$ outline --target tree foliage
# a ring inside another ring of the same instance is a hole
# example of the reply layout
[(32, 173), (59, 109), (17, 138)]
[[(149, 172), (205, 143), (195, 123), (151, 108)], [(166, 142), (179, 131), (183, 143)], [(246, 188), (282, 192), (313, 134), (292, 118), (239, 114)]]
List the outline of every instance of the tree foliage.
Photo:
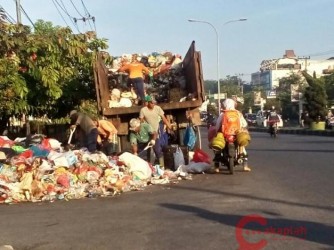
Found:
[(52, 117), (61, 116), (70, 109), (81, 104), (82, 100), (96, 99), (93, 75), (93, 62), (96, 52), (102, 49), (107, 49), (107, 39), (97, 39), (95, 32), (88, 32), (84, 34), (73, 34), (71, 29), (53, 25), (52, 23), (39, 20), (34, 25), (34, 32), (27, 26), (9, 24), (5, 22), (0, 22), (0, 88), (3, 94), (0, 97), (0, 104), (2, 104), (1, 116), (26, 113), (27, 114), (42, 115), (46, 114)]
[(334, 105), (334, 73), (331, 73), (333, 74), (324, 77), (324, 81), (326, 93), (328, 97), (328, 103), (330, 106)]
[(276, 89), (277, 98), (276, 103), (272, 99), (271, 103), (267, 103), (269, 107), (272, 105), (276, 107), (277, 110), (281, 110), (283, 117), (293, 119), (299, 119), (298, 107), (296, 106), (298, 103), (295, 104), (291, 102), (291, 85), (295, 85), (300, 92), (301, 93), (303, 93), (305, 89), (305, 82), (304, 78), (300, 77), (302, 76), (294, 73), (289, 76), (281, 78), (279, 81), (279, 85)]
[(308, 87), (306, 87), (305, 94), (304, 92), (306, 103), (306, 110), (308, 111), (310, 119), (314, 121), (320, 120), (324, 120), (327, 114), (327, 96), (324, 85), (324, 79), (322, 78), (317, 79), (315, 76), (311, 76), (306, 72), (304, 70), (303, 75), (308, 83)]

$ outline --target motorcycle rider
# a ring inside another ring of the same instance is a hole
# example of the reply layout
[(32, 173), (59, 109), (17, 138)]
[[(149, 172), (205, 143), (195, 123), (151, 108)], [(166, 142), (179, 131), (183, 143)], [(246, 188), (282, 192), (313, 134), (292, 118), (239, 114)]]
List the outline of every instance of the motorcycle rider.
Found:
[(269, 132), (270, 134), (272, 130), (275, 123), (279, 123), (279, 117), (277, 112), (274, 105), (273, 107), (272, 105), (271, 109), (267, 115), (267, 121), (269, 125)]
[[(244, 158), (243, 167), (244, 171), (251, 171), (251, 170), (248, 165), (248, 156), (246, 151), (245, 146), (247, 146), (250, 139), (249, 134), (247, 128), (248, 125), (247, 122), (240, 111), (236, 110), (237, 103), (234, 99), (227, 98), (223, 103), (223, 110), (219, 116), (216, 122), (215, 129), (215, 134), (216, 136), (219, 132), (223, 132), (222, 129), (224, 113), (226, 111), (234, 110), (238, 112), (239, 124), (239, 128), (237, 132), (237, 135), (242, 135), (240, 134), (246, 135), (246, 137), (242, 136), (241, 137), (237, 136), (237, 143), (239, 147), (241, 155), (242, 153)], [(215, 156), (213, 160), (215, 163), (215, 171), (219, 173), (219, 161), (221, 157), (221, 152), (219, 151), (215, 151)], [(210, 142), (211, 146), (214, 139), (214, 137)]]

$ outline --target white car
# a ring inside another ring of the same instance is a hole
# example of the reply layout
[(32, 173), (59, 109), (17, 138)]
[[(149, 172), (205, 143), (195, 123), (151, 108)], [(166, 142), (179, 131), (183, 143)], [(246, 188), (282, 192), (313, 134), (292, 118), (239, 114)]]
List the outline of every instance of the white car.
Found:
[[(261, 111), (261, 110), (257, 112), (256, 119), (257, 126), (263, 127), (267, 127), (267, 112), (265, 111)], [(280, 121), (279, 122), (277, 125), (279, 126), (277, 127), (283, 127), (283, 121), (281, 117), (281, 115), (278, 115)]]

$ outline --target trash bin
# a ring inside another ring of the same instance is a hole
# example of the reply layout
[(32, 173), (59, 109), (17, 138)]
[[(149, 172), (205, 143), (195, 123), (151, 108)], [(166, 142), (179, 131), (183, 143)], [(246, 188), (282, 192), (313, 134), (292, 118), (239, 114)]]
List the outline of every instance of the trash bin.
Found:
[(174, 160), (174, 154), (176, 151), (177, 147), (180, 147), (184, 156), (185, 164), (188, 165), (189, 163), (189, 151), (187, 146), (180, 146), (176, 144), (171, 144), (173, 145), (168, 145), (163, 148), (164, 162), (165, 169), (166, 168), (172, 170), (177, 170), (175, 169)]

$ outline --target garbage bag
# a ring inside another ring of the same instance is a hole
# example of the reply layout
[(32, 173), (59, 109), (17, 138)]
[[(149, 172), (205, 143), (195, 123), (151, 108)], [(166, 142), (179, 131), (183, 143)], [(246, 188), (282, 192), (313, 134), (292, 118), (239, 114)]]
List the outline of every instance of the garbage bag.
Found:
[(137, 156), (128, 152), (125, 152), (119, 156), (119, 160), (123, 162), (125, 166), (129, 168), (129, 171), (133, 177), (142, 180), (150, 178), (152, 174), (152, 170), (149, 165), (149, 163)]
[(184, 139), (183, 141), (184, 145), (188, 146), (191, 151), (194, 147), (196, 143), (196, 136), (193, 126), (189, 125), (188, 125), (185, 132)]
[(177, 147), (175, 153), (173, 153), (174, 159), (174, 168), (177, 169), (178, 169), (178, 167), (185, 164), (185, 160), (184, 157), (183, 152), (180, 147)]
[(193, 160), (195, 162), (204, 162), (210, 164), (211, 162), (209, 155), (201, 149), (196, 149), (194, 153)]
[(184, 166), (183, 171), (186, 171), (188, 173), (202, 173), (210, 169), (212, 165), (206, 162), (197, 162), (191, 161), (189, 164)]

